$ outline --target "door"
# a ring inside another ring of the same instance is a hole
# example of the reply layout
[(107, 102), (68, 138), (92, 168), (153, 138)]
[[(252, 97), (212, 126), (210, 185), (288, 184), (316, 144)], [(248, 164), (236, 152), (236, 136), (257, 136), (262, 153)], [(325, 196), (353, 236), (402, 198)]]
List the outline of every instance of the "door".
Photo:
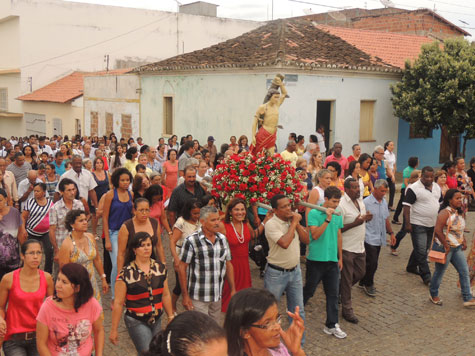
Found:
[(25, 113), (24, 115), (26, 127), (26, 132), (27, 136), (32, 135), (45, 136), (46, 132), (46, 126), (45, 115), (30, 113)]
[(328, 151), (329, 147), (333, 140), (331, 139), (332, 135), (333, 127), (333, 122), (332, 118), (333, 114), (333, 105), (334, 101), (326, 100), (317, 101), (316, 125), (316, 131), (320, 127), (324, 127), (325, 139), (325, 145)]
[(53, 135), (61, 135), (62, 137), (62, 120), (57, 118), (54, 118), (53, 121)]

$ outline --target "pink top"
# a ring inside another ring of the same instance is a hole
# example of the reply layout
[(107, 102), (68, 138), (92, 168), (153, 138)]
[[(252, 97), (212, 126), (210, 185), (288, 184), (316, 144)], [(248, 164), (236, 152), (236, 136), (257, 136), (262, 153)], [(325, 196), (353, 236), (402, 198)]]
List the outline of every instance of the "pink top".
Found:
[(150, 208), (150, 217), (154, 218), (158, 221), (160, 222), (161, 221), (160, 219), (162, 215), (164, 212), (164, 203), (162, 199), (161, 201), (154, 203)]
[(60, 308), (53, 299), (49, 296), (42, 306), (36, 320), (47, 326), (49, 330), (47, 345), (52, 356), (68, 355), (91, 356), (93, 348), (92, 325), (97, 319), (101, 317), (102, 308), (95, 298), (91, 297), (89, 301), (82, 305), (77, 312), (74, 309), (68, 310)]
[(170, 161), (166, 161), (162, 166), (163, 171), (166, 173), (166, 178), (165, 185), (167, 188), (170, 194), (177, 185), (178, 179), (178, 161), (175, 162), (175, 165), (170, 164)]
[(39, 270), (38, 271), (40, 278), (40, 284), (38, 290), (34, 292), (25, 292), (21, 289), (20, 282), (19, 273), (21, 269), (18, 269), (13, 272), (13, 279), (11, 288), (8, 297), (8, 305), (6, 315), (7, 333), (4, 339), (5, 341), (9, 340), (10, 336), (14, 334), (28, 332), (36, 331), (36, 318), (47, 293), (47, 283), (43, 271)]

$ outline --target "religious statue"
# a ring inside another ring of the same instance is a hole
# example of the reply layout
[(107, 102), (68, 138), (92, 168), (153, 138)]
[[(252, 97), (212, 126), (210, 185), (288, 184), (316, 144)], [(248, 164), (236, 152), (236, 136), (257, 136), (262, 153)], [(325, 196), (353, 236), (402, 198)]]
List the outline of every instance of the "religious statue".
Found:
[[(251, 153), (255, 155), (265, 149), (272, 155), (275, 153), (276, 134), (277, 130), (279, 127), (278, 123), (279, 115), (279, 109), (287, 96), (287, 91), (282, 81), (284, 77), (282, 75), (278, 74), (273, 80), (265, 99), (264, 104), (260, 105), (254, 117), (252, 132), (252, 142)], [(278, 88), (280, 88), (280, 93)]]

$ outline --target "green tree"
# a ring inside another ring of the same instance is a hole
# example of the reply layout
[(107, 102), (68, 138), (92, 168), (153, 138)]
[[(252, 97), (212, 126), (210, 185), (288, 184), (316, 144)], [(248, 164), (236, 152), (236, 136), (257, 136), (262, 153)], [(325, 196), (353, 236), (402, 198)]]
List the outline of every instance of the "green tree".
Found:
[(465, 40), (461, 39), (447, 39), (443, 44), (436, 42), (423, 46), (421, 53), (414, 63), (406, 62), (401, 81), (391, 86), (393, 110), (396, 116), (412, 124), (416, 132), (420, 134), (426, 134), (429, 130), (446, 127), (449, 135), (454, 136), (463, 135), (463, 151), (461, 155), (465, 156), (466, 142), (471, 139), (475, 138), (475, 47)]

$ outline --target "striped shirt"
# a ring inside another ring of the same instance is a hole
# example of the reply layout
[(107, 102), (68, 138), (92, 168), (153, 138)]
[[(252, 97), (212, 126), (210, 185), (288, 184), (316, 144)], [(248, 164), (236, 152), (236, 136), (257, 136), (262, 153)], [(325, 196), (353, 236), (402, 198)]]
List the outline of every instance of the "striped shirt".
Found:
[(49, 212), (53, 204), (53, 200), (50, 198), (46, 198), (46, 204), (43, 206), (39, 205), (35, 198), (31, 198), (27, 200), (23, 210), (29, 212), (28, 218), (26, 222), (26, 229), (28, 234), (39, 237), (49, 231)]
[(190, 298), (205, 302), (214, 302), (220, 300), (223, 287), (226, 270), (226, 261), (231, 261), (231, 254), (228, 243), (225, 236), (220, 233), (216, 233), (216, 239), (214, 244), (208, 240), (201, 229), (186, 238), (182, 247), (179, 259), (189, 265), (188, 278), (188, 291)]
[(146, 275), (136, 264), (134, 260), (122, 269), (119, 274), (117, 279), (124, 282), (127, 288), (126, 295), (126, 315), (145, 322), (149, 321), (151, 318), (156, 319), (161, 315), (162, 307), (162, 297), (164, 285), (167, 275), (166, 267), (161, 263), (151, 259), (150, 262), (150, 271)]

